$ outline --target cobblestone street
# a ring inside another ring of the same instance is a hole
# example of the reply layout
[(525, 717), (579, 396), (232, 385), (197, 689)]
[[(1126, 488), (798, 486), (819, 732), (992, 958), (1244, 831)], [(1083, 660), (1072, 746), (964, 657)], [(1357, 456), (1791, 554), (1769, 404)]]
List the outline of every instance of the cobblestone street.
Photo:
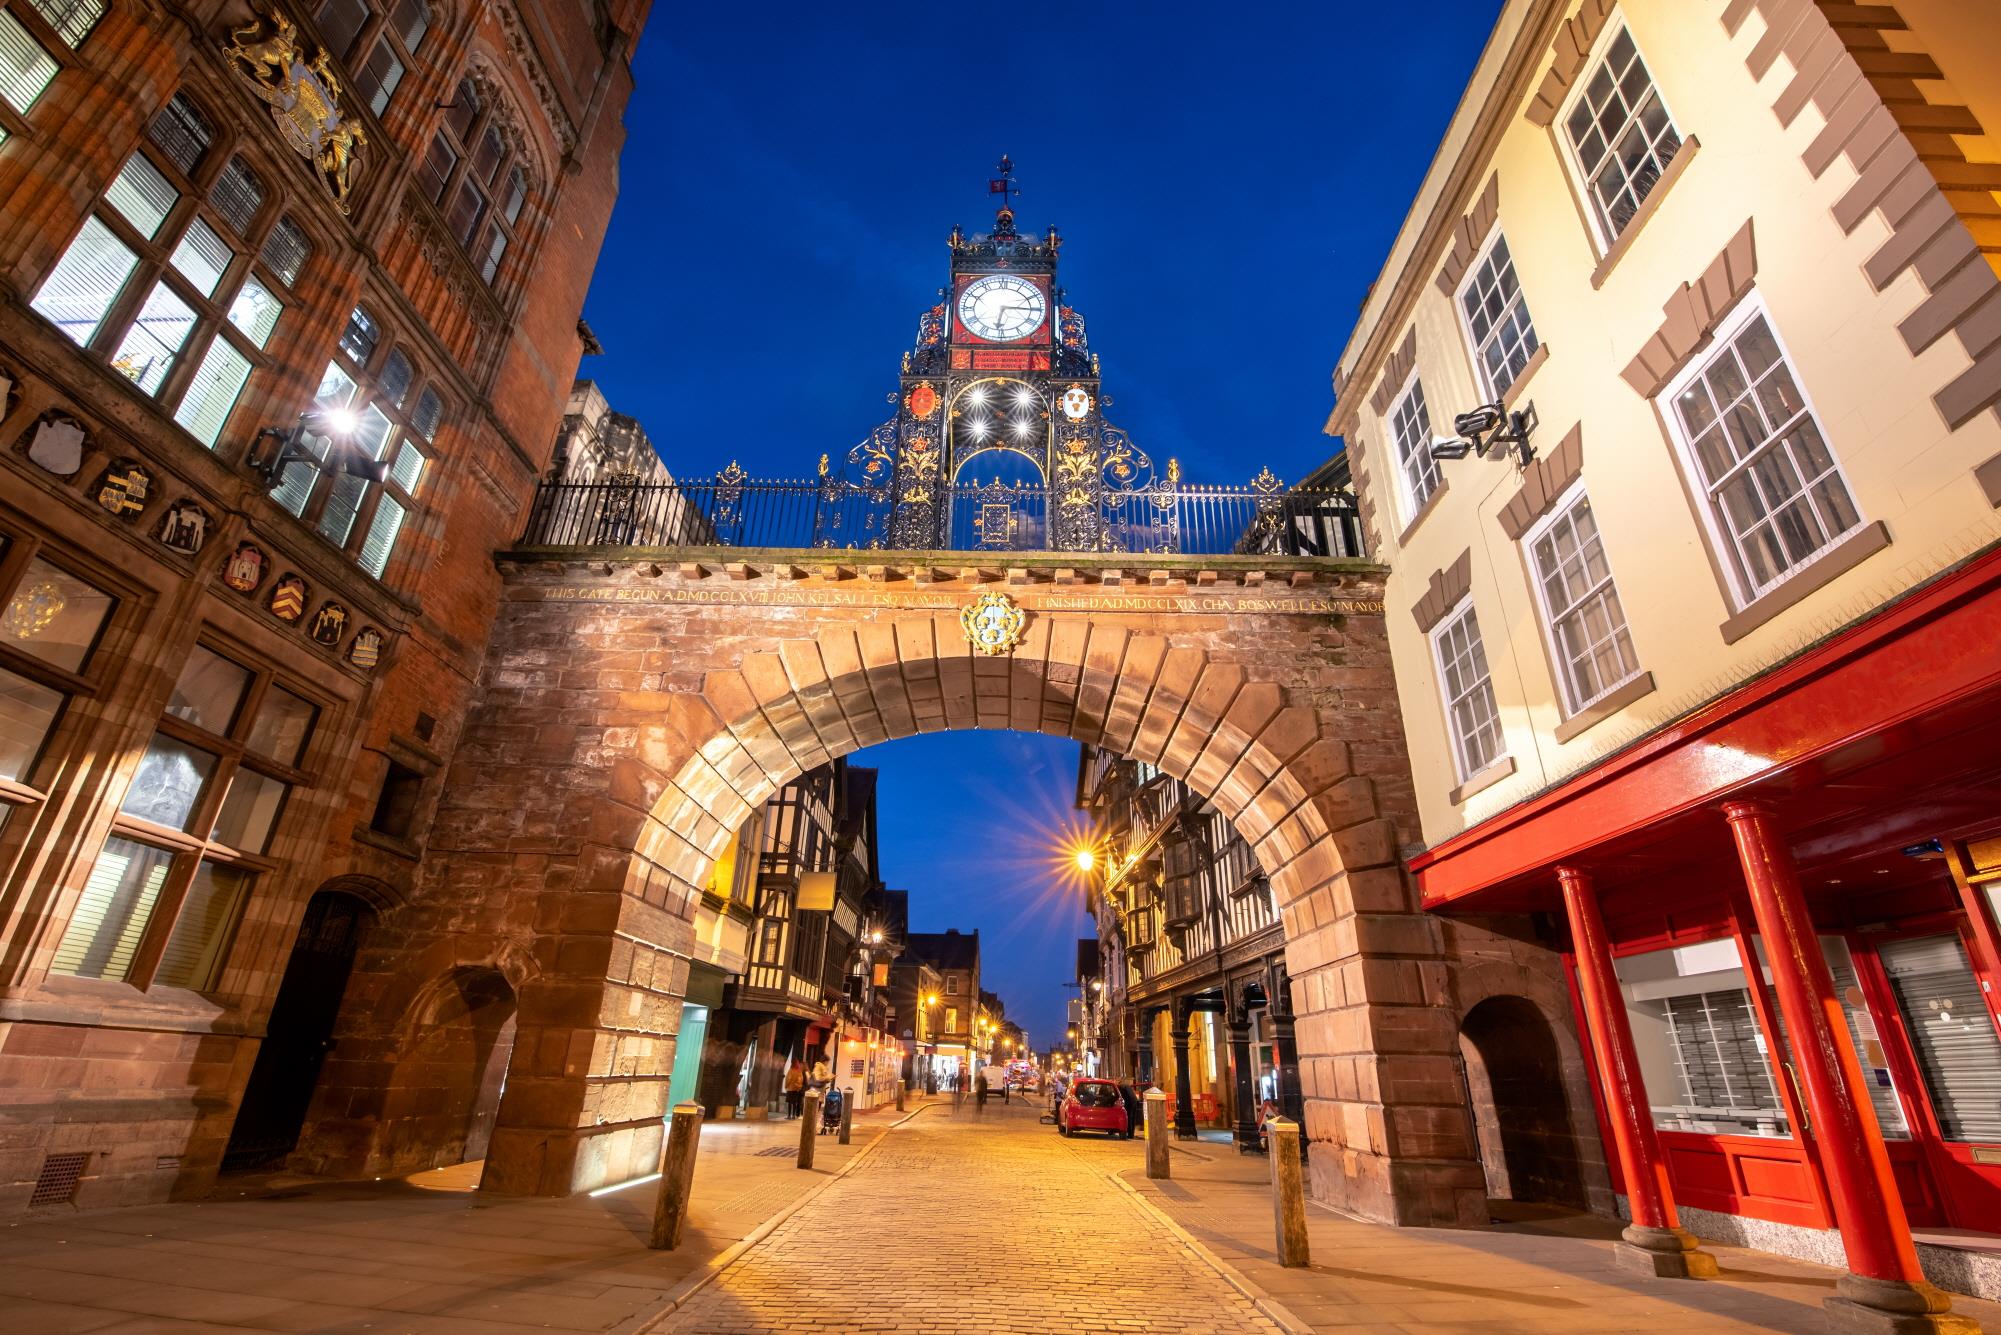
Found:
[(1037, 1120), (1041, 1104), (1017, 1100), (975, 1111), (970, 1099), (958, 1116), (943, 1102), (890, 1133), (854, 1170), (814, 1197), (655, 1330), (666, 1332), (864, 1331), (1073, 1333), (1140, 1330), (1198, 1335), (1279, 1330), (1167, 1226), (1103, 1174), (1138, 1155), (1137, 1142), (1108, 1145), (1067, 1142)]

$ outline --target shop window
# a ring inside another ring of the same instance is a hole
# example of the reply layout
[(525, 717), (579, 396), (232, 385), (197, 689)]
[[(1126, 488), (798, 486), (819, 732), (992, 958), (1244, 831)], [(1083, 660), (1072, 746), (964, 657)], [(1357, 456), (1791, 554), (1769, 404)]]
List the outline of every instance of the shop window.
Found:
[(59, 974), (206, 991), (215, 986), (237, 922), (259, 875), (277, 868), (268, 854), (292, 789), (311, 780), (298, 768), (318, 711), (309, 701), (220, 648), (202, 643), (190, 654), (120, 804), (112, 832), (99, 851), (50, 965)]
[(1537, 588), (1568, 710), (1579, 711), (1638, 674), (1639, 665), (1589, 497), (1580, 484), (1527, 537)]
[(1838, 463), (1776, 337), (1764, 306), (1753, 296), (1718, 330), (1712, 350), (1673, 381), (1668, 391), (1675, 434), (1706, 502), (1707, 517), (1732, 567), (1742, 604), (1776, 587), (1862, 522)]
[(1502, 738), (1489, 668), (1476, 615), (1469, 596), (1442, 620), (1431, 635), (1459, 779), (1465, 781), (1497, 761), (1502, 756)]
[(302, 443), (326, 468), (303, 460), (291, 463), (272, 492), (273, 499), (347, 553), (368, 575), (382, 579), (423, 487), (430, 459), (427, 451), (443, 410), (434, 388), (424, 388), (412, 410), (404, 410), (417, 374), (409, 354), (386, 337), (382, 324), (368, 308), (358, 305), (353, 311), (322, 378), (312, 409), (317, 421), (345, 420), (351, 447), (366, 463), (385, 465), (379, 482), (341, 461), (329, 435), (306, 433)]
[(1607, 248), (1624, 232), (1682, 145), (1680, 136), (1628, 29), (1622, 24), (1609, 25), (1597, 54), (1561, 122), (1571, 164), (1585, 186), (1594, 231), (1602, 248)]
[(2001, 1042), (1962, 943), (1954, 934), (1881, 943), (1877, 947), (1944, 1139), (1957, 1142), (2001, 1142)]
[(0, 536), (0, 594), (6, 600), (0, 612), (0, 820), (15, 807), (38, 804), (45, 796), (37, 781), (53, 735), (72, 699), (94, 693), (98, 672), (97, 647), (119, 601), (89, 581), (56, 563), (29, 541), (11, 541)]
[[(184, 92), (175, 94), (149, 126), (145, 143), (130, 156), (36, 293), (31, 306), (74, 341), (101, 356), (145, 393), (173, 406), (175, 420), (205, 445), (214, 447), (285, 307), (277, 293), (296, 278), (303, 240), (289, 221), (271, 216), (269, 189), (243, 157), (216, 152), (214, 121)], [(259, 256), (275, 250), (294, 260), (290, 272), (275, 271)], [(0, 49), (5, 48), (7, 14), (0, 11)]]
[(1768, 1043), (1758, 1023), (1740, 953), (1734, 937), (1622, 957), (1615, 963), (1655, 1124), (1662, 1129), (1714, 1134), (1780, 1136), (1789, 1134), (1785, 1109), (1776, 1087)]
[(1490, 399), (1500, 401), (1540, 346), (1504, 235), (1496, 230), (1488, 247), (1471, 267), (1459, 294), (1459, 305), (1476, 366)]
[(1431, 452), (1431, 428), (1421, 380), (1413, 376), (1409, 386), (1396, 402), (1391, 414), (1391, 431), (1396, 449), (1407, 522), (1413, 521), (1440, 485), (1440, 472)]

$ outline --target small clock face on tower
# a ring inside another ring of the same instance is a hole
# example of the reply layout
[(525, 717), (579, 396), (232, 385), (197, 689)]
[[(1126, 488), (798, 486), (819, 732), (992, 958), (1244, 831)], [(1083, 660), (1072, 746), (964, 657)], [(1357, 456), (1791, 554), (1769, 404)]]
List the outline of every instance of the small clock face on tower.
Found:
[(1042, 325), (1046, 314), (1046, 297), (1035, 284), (1013, 274), (997, 274), (978, 279), (964, 289), (958, 302), (958, 315), (967, 328), (982, 338), (997, 341), (1014, 341), (1028, 336)]

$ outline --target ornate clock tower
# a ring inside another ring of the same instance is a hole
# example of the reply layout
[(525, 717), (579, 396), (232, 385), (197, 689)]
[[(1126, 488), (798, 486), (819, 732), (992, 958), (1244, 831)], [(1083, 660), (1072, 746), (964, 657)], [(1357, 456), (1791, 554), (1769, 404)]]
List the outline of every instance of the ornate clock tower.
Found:
[[(1012, 163), (1003, 157), (989, 189), (1003, 198), (991, 233), (968, 236), (956, 226), (950, 236), (950, 280), (936, 304), (920, 316), (916, 345), (904, 356), (895, 416), (849, 454), (848, 486), (873, 497), (880, 508), (868, 523), (881, 536), (869, 544), (916, 550), (954, 548), (1101, 550), (1128, 548), (1139, 535), (1125, 518), (1155, 489), (1149, 460), (1102, 417), (1097, 360), (1088, 350), (1083, 317), (1067, 303), (1056, 276), (1061, 239), (1053, 226), (1038, 240), (1016, 231)], [(1040, 480), (978, 486), (972, 466), (982, 455), (1026, 459)]]

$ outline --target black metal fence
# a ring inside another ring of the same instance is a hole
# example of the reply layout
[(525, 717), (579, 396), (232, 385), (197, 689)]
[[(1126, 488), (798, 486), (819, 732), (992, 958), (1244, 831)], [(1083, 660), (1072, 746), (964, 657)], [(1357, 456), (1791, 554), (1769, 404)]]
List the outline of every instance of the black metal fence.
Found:
[[(725, 477), (714, 480), (658, 484), (541, 482), (521, 543), (531, 547), (703, 547), (1050, 551), (1050, 491), (1042, 486), (997, 484), (939, 488), (942, 504), (903, 508), (884, 490), (829, 479), (768, 481)], [(1364, 557), (1355, 497), (1344, 490), (1293, 490), (1176, 484), (1102, 495), (1093, 501), (1098, 516), (1092, 550), (1109, 552)]]

